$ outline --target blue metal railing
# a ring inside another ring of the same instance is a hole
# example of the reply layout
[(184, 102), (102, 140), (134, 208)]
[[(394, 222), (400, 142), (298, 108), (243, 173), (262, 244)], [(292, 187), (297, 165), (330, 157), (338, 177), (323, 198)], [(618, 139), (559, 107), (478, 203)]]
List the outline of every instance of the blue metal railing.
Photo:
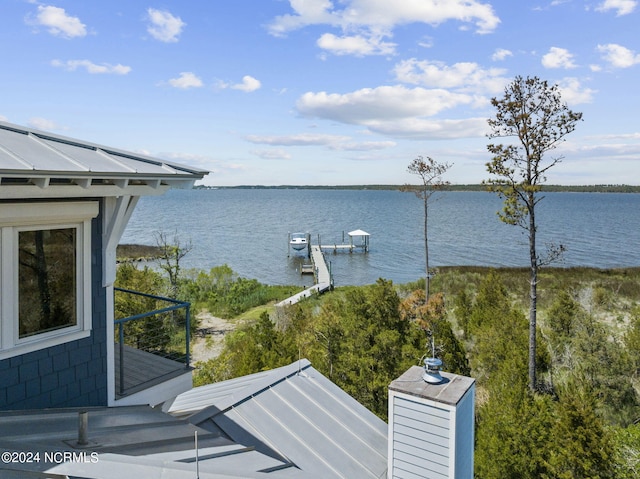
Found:
[[(164, 376), (190, 368), (190, 303), (159, 296), (115, 287), (115, 291), (172, 305), (114, 320), (117, 328), (118, 363), (117, 378), (117, 391), (120, 396), (126, 395), (133, 389), (144, 389), (143, 384), (157, 384), (158, 380)], [(132, 350), (141, 351), (148, 354), (152, 354), (160, 358), (153, 366), (142, 371), (138, 370), (135, 379), (127, 372), (139, 368), (140, 354), (135, 358), (136, 364), (132, 364), (135, 355), (131, 354)], [(180, 333), (181, 327), (174, 313), (184, 309), (184, 343), (176, 345), (176, 339), (181, 337)]]

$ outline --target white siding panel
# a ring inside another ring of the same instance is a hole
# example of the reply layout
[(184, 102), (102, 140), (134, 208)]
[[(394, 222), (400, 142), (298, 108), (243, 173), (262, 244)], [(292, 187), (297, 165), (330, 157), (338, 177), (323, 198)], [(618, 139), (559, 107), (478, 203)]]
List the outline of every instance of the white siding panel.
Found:
[(398, 451), (417, 457), (426, 459), (430, 462), (434, 462), (443, 466), (448, 467), (449, 461), (447, 456), (435, 452), (421, 446), (424, 445), (408, 444), (396, 440), (394, 444), (394, 450)]
[(397, 425), (405, 426), (418, 432), (423, 431), (427, 432), (430, 435), (436, 436), (440, 438), (447, 443), (450, 436), (450, 430), (446, 427), (440, 427), (429, 424), (423, 421), (419, 421), (405, 417), (396, 416), (395, 418), (394, 424)]
[(443, 438), (435, 437), (427, 431), (420, 431), (395, 423), (394, 438), (399, 442), (407, 444), (416, 444), (416, 440), (424, 450), (443, 456), (447, 456), (449, 452), (449, 442), (447, 438)]
[(429, 471), (419, 470), (413, 466), (409, 471), (409, 469), (405, 470), (399, 467), (394, 467), (394, 478), (401, 479), (448, 479), (449, 476), (438, 473), (434, 471)]
[(439, 410), (436, 408), (423, 407), (422, 411), (417, 411), (411, 408), (404, 407), (404, 404), (409, 402), (402, 399), (398, 398), (393, 412), (395, 416), (406, 418), (412, 421), (448, 429), (450, 420), (448, 411), (443, 411), (448, 414), (443, 418)]
[[(401, 404), (403, 407), (417, 411), (424, 411), (425, 405), (426, 404), (399, 397), (398, 396), (396, 404)], [(449, 409), (439, 407), (429, 404), (428, 406), (431, 414), (438, 417), (445, 418), (445, 419), (449, 417), (450, 411)]]
[(423, 479), (428, 478), (448, 478), (449, 472), (449, 468), (425, 459), (416, 457), (405, 453), (401, 451), (396, 451), (394, 458), (394, 477), (396, 477), (395, 471), (401, 470), (415, 474), (411, 477)]
[(394, 478), (409, 479), (427, 478), (442, 479), (449, 477), (450, 453), (450, 411), (429, 405), (422, 404), (400, 397), (395, 396), (393, 410), (393, 434), (392, 441)]

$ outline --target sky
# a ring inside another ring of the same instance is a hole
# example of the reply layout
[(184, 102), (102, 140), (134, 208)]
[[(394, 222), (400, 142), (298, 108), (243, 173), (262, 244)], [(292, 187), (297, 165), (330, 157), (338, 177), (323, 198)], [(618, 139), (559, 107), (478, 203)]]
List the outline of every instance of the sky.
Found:
[(185, 164), (212, 171), (201, 183), (212, 186), (401, 184), (419, 182), (406, 168), (419, 155), (452, 165), (443, 178), (454, 184), (473, 184), (488, 179), (487, 120), (496, 114), (490, 102), (517, 76), (535, 76), (559, 86), (563, 100), (572, 110), (583, 113), (583, 120), (552, 155), (563, 159), (547, 173), (548, 184), (640, 184), (640, 7), (637, 0), (398, 0), (50, 0), (0, 0), (0, 120)]

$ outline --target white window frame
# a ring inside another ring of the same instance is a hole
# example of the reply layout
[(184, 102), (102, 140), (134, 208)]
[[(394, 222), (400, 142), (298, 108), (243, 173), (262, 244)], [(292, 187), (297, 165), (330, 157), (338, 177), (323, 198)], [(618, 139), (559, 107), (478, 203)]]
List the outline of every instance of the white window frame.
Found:
[[(0, 360), (88, 337), (91, 333), (92, 321), (91, 220), (98, 216), (99, 208), (98, 201), (77, 202), (0, 203)], [(67, 327), (19, 338), (18, 298), (18, 275), (19, 271), (18, 236), (20, 232), (38, 229), (61, 229), (73, 227), (76, 231), (76, 324)]]

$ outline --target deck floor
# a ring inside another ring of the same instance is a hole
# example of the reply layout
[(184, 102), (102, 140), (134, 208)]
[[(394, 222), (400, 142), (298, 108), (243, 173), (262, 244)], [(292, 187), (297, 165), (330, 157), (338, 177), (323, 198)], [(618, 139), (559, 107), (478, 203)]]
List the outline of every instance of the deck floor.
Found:
[(121, 388), (122, 384), (120, 366), (120, 349), (119, 344), (115, 343), (115, 378), (116, 394), (120, 397), (131, 394), (163, 382), (191, 371), (185, 364), (150, 353), (136, 349), (126, 345), (123, 348), (123, 375), (124, 388)]

